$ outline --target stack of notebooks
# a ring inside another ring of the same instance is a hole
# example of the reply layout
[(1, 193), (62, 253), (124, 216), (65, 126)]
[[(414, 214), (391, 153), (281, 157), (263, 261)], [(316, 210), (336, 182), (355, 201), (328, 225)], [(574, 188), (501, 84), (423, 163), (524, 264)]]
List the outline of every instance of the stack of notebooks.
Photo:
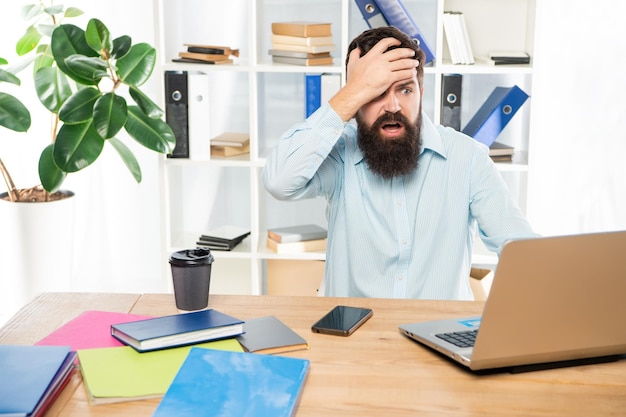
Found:
[(514, 147), (495, 141), (497, 142), (493, 142), (489, 149), (489, 155), (494, 162), (512, 162), (513, 157), (514, 153)]
[(444, 30), (451, 59), (452, 64), (474, 64), (475, 62), (471, 45), (463, 13), (454, 11), (445, 11), (443, 19)]
[(77, 353), (70, 351), (70, 346), (37, 346), (15, 345), (0, 345), (0, 415), (15, 416), (43, 416), (70, 380), (76, 368), (74, 363)]
[(187, 50), (179, 52), (178, 58), (173, 59), (173, 62), (194, 63), (212, 64), (216, 65), (221, 64), (233, 64), (233, 57), (239, 57), (239, 50), (226, 46), (207, 45), (197, 44), (184, 44)]
[(267, 247), (279, 254), (287, 254), (314, 251), (325, 251), (327, 242), (327, 230), (315, 224), (300, 225), (269, 229), (267, 239)]
[(196, 243), (200, 247), (212, 250), (225, 251), (229, 251), (233, 249), (246, 238), (250, 234), (250, 230), (231, 225), (224, 225), (201, 234)]
[[(162, 398), (157, 415), (206, 415), (206, 410), (229, 408), (232, 401), (238, 407), (246, 407), (248, 414), (240, 409), (233, 415), (258, 415), (289, 416), (294, 414), (308, 373), (309, 361), (269, 355), (275, 353), (306, 349), (310, 346), (304, 339), (276, 317), (266, 316), (243, 321), (213, 309), (159, 317), (100, 311), (88, 311), (74, 318), (38, 342), (36, 346), (0, 346), (0, 415), (41, 416), (50, 405), (79, 365), (85, 391), (90, 405), (106, 404), (152, 398)], [(170, 406), (176, 401), (183, 401), (186, 411), (179, 408), (172, 412)], [(188, 387), (187, 375), (197, 390), (178, 389), (182, 385)], [(248, 392), (258, 389), (264, 391), (253, 397)], [(284, 401), (267, 401), (279, 397)], [(206, 409), (206, 401), (213, 402)]]
[(490, 61), (493, 65), (515, 65), (530, 64), (530, 58), (529, 54), (523, 51), (495, 51), (489, 53), (489, 57)]
[(229, 132), (224, 132), (210, 140), (211, 156), (216, 156), (227, 157), (245, 154), (250, 152), (249, 133)]
[(272, 32), (272, 48), (268, 51), (274, 63), (280, 63), (304, 66), (327, 65), (333, 65), (333, 59), (330, 53), (336, 49), (332, 39), (331, 23), (296, 21), (288, 22), (275, 22), (271, 24)]

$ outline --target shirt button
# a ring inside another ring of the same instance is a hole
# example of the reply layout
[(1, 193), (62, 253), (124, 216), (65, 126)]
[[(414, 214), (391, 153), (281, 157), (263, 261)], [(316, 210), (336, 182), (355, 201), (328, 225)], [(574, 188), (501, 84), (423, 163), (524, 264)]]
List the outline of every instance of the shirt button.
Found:
[(402, 240), (402, 244), (405, 245), (407, 244), (407, 240)]
[(401, 206), (403, 203), (403, 201), (399, 199), (397, 201), (397, 205)]
[(403, 279), (403, 275), (399, 275), (398, 278), (399, 281), (402, 281)]

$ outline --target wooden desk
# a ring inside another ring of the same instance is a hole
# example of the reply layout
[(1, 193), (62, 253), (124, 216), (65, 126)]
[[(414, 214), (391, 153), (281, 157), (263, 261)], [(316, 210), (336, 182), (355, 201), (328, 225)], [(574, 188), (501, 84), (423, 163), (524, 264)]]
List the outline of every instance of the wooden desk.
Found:
[[(623, 416), (626, 412), (626, 361), (518, 374), (504, 373), (478, 376), (464, 371), (447, 360), (403, 336), (396, 327), (401, 323), (428, 319), (479, 314), (483, 306), (482, 302), (464, 302), (301, 297), (229, 296), (211, 295), (209, 306), (242, 319), (274, 314), (310, 342), (310, 350), (284, 354), (311, 360), (310, 372), (296, 416), (407, 416), (426, 415), (477, 416)], [(0, 331), (0, 343), (32, 344), (84, 310), (103, 310), (153, 315), (176, 314), (172, 294), (98, 294), (46, 293), (37, 298), (18, 312)], [(137, 401), (90, 407), (78, 374), (46, 416), (151, 416), (159, 400)], [(375, 315), (352, 336), (346, 338), (311, 333), (310, 325), (336, 304), (372, 307)]]

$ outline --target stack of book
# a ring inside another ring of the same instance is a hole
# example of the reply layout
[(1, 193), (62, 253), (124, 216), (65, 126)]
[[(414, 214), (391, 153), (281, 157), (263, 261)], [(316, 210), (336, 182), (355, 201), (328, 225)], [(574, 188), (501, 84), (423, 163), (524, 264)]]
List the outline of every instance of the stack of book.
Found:
[(317, 225), (311, 224), (293, 226), (269, 229), (267, 237), (267, 247), (279, 254), (286, 254), (313, 251), (325, 251), (327, 242), (327, 230)]
[(280, 63), (305, 66), (326, 65), (333, 65), (333, 59), (330, 53), (336, 49), (332, 39), (331, 23), (310, 22), (298, 21), (291, 21), (289, 22), (275, 22), (271, 24), (272, 32), (272, 48), (268, 50), (274, 63)]
[(39, 346), (17, 345), (0, 345), (0, 416), (42, 416), (48, 410), (60, 393), (70, 380), (76, 369), (75, 364), (76, 352), (70, 351), (70, 346)]
[(250, 149), (249, 144), (249, 133), (225, 132), (210, 140), (211, 156), (216, 156), (229, 157), (249, 153)]
[(452, 64), (474, 64), (475, 62), (471, 45), (463, 13), (454, 11), (445, 11), (444, 13), (443, 22), (445, 34)]
[(489, 149), (489, 155), (494, 162), (512, 162), (513, 157), (514, 153), (514, 147), (500, 143), (496, 141), (492, 143)]
[(529, 54), (523, 51), (494, 51), (489, 53), (490, 62), (494, 65), (515, 65), (530, 64), (530, 58)]
[(224, 225), (201, 234), (196, 243), (199, 247), (222, 251), (229, 251), (233, 249), (246, 238), (250, 234), (249, 230), (240, 227), (229, 225)]
[(232, 57), (239, 57), (239, 50), (226, 46), (205, 45), (199, 44), (184, 44), (186, 50), (178, 53), (178, 58), (173, 59), (174, 62), (213, 64), (232, 64), (233, 60)]

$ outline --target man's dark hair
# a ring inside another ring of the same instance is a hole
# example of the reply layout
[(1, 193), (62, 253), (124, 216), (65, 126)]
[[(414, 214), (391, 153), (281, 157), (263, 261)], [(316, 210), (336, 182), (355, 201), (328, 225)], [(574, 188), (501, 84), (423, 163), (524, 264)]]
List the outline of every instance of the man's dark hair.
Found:
[(381, 39), (385, 38), (392, 37), (400, 41), (401, 45), (392, 45), (388, 50), (399, 48), (408, 48), (415, 51), (415, 59), (419, 60), (420, 64), (416, 68), (419, 85), (423, 85), (425, 54), (421, 49), (418, 44), (400, 30), (394, 27), (389, 26), (375, 28), (364, 31), (360, 35), (353, 39), (348, 48), (345, 63), (347, 68), (350, 52), (358, 47), (361, 52), (360, 57), (364, 55), (378, 43)]

